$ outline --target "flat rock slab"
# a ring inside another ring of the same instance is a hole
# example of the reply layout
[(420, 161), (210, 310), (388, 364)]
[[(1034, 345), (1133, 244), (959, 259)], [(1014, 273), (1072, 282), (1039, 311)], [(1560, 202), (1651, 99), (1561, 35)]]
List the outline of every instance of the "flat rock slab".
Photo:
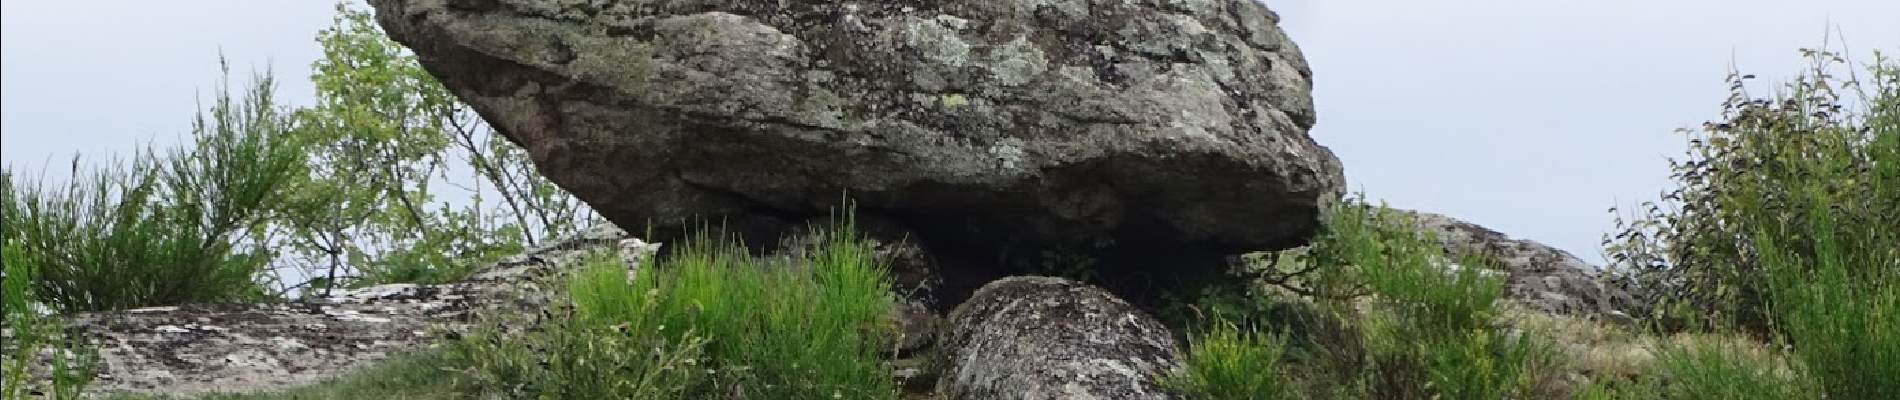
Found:
[[(60, 318), (66, 327), (79, 334), (99, 355), (92, 382), (84, 390), (88, 397), (116, 394), (195, 396), (213, 393), (251, 393), (283, 390), (341, 376), (401, 354), (426, 347), (468, 327), (475, 315), (492, 312), (519, 314), (544, 307), (553, 299), (542, 283), (552, 282), (595, 251), (617, 252), (631, 265), (636, 265), (657, 250), (657, 245), (627, 237), (625, 232), (610, 225), (602, 225), (487, 266), (463, 282), (435, 285), (391, 284), (339, 291), (284, 303), (203, 305), (149, 308), (78, 314)], [(43, 388), (55, 349), (41, 347), (29, 385)]]

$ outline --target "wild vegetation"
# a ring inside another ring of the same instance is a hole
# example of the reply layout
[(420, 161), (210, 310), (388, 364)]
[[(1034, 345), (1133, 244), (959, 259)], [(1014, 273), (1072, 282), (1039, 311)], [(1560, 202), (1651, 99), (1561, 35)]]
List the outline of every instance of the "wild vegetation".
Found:
[[(1892, 399), (1900, 397), (1900, 310), (1900, 141), (1900, 62), (1881, 56), (1857, 66), (1826, 50), (1802, 51), (1815, 65), (1767, 97), (1749, 93), (1743, 73), (1729, 76), (1732, 92), (1718, 119), (1687, 133), (1691, 151), (1673, 172), (1681, 187), (1650, 204), (1605, 243), (1614, 260), (1605, 278), (1635, 293), (1639, 326), (1625, 327), (1526, 312), (1502, 302), (1502, 278), (1483, 259), (1448, 253), (1371, 199), (1348, 198), (1308, 248), (1257, 255), (1246, 292), (1178, 293), (1187, 368), (1158, 378), (1186, 398), (1211, 399)], [(277, 105), (268, 72), (239, 95), (224, 87), (182, 147), (82, 174), (76, 157), (73, 184), (50, 186), (7, 169), (1, 176), (0, 311), (7, 331), (0, 371), (0, 400), (27, 399), (31, 391), (71, 399), (86, 383), (89, 353), (57, 324), (56, 314), (180, 303), (277, 301), (326, 289), (382, 283), (454, 281), (481, 264), (599, 221), (580, 203), (534, 173), (523, 152), (498, 138), (371, 23), (368, 12), (339, 4), (336, 24), (318, 35), (326, 56), (314, 66), (317, 104), (293, 109)], [(888, 329), (889, 279), (861, 240), (836, 234), (795, 269), (737, 256), (722, 238), (700, 237), (666, 267), (631, 266), (606, 255), (592, 259), (561, 286), (564, 299), (536, 331), (501, 334), (521, 321), (496, 316), (462, 339), (349, 376), (283, 393), (206, 396), (224, 399), (476, 398), (492, 393), (552, 399), (635, 398), (899, 398), (900, 392), (875, 339)], [(27, 385), (27, 363), (41, 346), (59, 347), (53, 387)]]

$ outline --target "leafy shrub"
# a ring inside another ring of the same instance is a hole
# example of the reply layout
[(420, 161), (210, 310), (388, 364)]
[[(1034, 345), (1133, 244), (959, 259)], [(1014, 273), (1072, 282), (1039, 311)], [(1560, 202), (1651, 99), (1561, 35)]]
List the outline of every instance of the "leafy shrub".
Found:
[[(1761, 252), (1775, 324), (1794, 347), (1810, 377), (1833, 399), (1900, 399), (1900, 350), (1900, 231), (1894, 219), (1900, 212), (1900, 174), (1900, 64), (1876, 55), (1876, 62), (1870, 70), (1877, 92), (1867, 98), (1868, 110), (1862, 118), (1865, 142), (1848, 142), (1833, 146), (1819, 146), (1801, 171), (1788, 174), (1782, 184), (1789, 189), (1790, 201), (1802, 205), (1782, 214), (1763, 208), (1746, 213), (1758, 217), (1751, 243)], [(1839, 190), (1852, 185), (1872, 200), (1836, 203)]]
[(1900, 342), (1900, 236), (1892, 224), (1900, 214), (1900, 65), (1876, 52), (1865, 82), (1852, 73), (1841, 79), (1830, 68), (1846, 60), (1828, 51), (1803, 50), (1813, 67), (1771, 98), (1751, 99), (1742, 86), (1745, 75), (1731, 74), (1732, 93), (1722, 122), (1707, 124), (1707, 135), (1690, 141), (1700, 157), (1677, 167), (1686, 187), (1664, 198), (1682, 205), (1666, 213), (1652, 203), (1649, 215), (1610, 240), (1621, 270), (1615, 281), (1636, 290), (1641, 302), (1658, 305), (1646, 310), (1652, 327), (1661, 330), (1742, 331), (1762, 342), (1785, 345), (1769, 353), (1780, 361), (1738, 358), (1733, 348), (1691, 349), (1664, 346), (1649, 378), (1625, 385), (1598, 385), (1585, 393), (1592, 398), (1772, 398), (1885, 399), (1900, 396)]
[[(1841, 91), (1858, 83), (1836, 76), (1828, 67), (1844, 61), (1832, 52), (1802, 50), (1815, 66), (1770, 98), (1754, 98), (1744, 86), (1753, 75), (1729, 74), (1730, 96), (1724, 104), (1721, 121), (1704, 123), (1701, 131), (1680, 130), (1691, 137), (1687, 161), (1672, 160), (1673, 177), (1682, 185), (1655, 202), (1642, 203), (1646, 212), (1628, 223), (1618, 216), (1619, 233), (1604, 240), (1612, 265), (1611, 281), (1632, 291), (1637, 301), (1622, 305), (1664, 332), (1713, 330), (1733, 326), (1763, 338), (1770, 337), (1772, 320), (1762, 250), (1749, 236), (1787, 221), (1798, 232), (1806, 222), (1788, 217), (1809, 214), (1820, 203), (1850, 222), (1835, 229), (1859, 228), (1857, 221), (1892, 220), (1900, 198), (1878, 195), (1871, 184), (1885, 168), (1875, 168), (1871, 155), (1877, 132), (1893, 130), (1849, 111), (1853, 98), (1844, 99)], [(1858, 99), (1876, 115), (1892, 115), (1893, 101), (1861, 93)], [(1783, 244), (1796, 248), (1813, 248), (1812, 237), (1786, 236)], [(1891, 94), (1892, 74), (1875, 74), (1880, 91)], [(1821, 203), (1808, 202), (1809, 195), (1823, 196)], [(1856, 232), (1838, 231), (1844, 235), (1861, 235)]]

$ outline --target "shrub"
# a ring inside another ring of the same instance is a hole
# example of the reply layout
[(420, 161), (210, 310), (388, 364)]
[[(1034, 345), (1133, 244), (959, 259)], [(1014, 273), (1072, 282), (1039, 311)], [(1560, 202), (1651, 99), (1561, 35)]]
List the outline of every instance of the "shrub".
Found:
[(280, 189), (301, 161), (299, 150), (275, 139), (287, 123), (273, 102), (272, 79), (264, 74), (240, 103), (225, 91), (211, 108), (209, 121), (201, 111), (194, 123), (195, 145), (159, 156), (148, 150), (137, 155), (129, 166), (107, 167), (82, 177), (74, 158), (74, 184), (55, 191), (37, 182), (16, 181), (10, 170), (3, 176), (5, 237), (21, 247), (23, 261), (35, 266), (36, 294), (65, 311), (92, 311), (187, 303), (256, 300), (267, 297), (265, 288), (258, 280), (269, 255), (264, 249), (240, 249), (235, 238), (260, 222), (266, 208), (280, 199)]
[[(1809, 195), (1821, 195), (1828, 209), (1847, 220), (1892, 221), (1899, 198), (1878, 196), (1869, 184), (1883, 168), (1874, 168), (1869, 150), (1876, 149), (1873, 132), (1892, 129), (1848, 111), (1853, 98), (1843, 99), (1841, 89), (1858, 85), (1835, 75), (1828, 67), (1843, 60), (1832, 52), (1803, 49), (1815, 66), (1771, 98), (1756, 98), (1747, 91), (1744, 82), (1755, 77), (1732, 72), (1728, 77), (1731, 95), (1724, 104), (1721, 121), (1705, 123), (1700, 131), (1679, 130), (1690, 137), (1690, 154), (1686, 161), (1672, 160), (1673, 177), (1682, 185), (1655, 202), (1644, 202), (1645, 213), (1632, 221), (1617, 220), (1620, 232), (1604, 241), (1612, 263), (1608, 279), (1632, 291), (1637, 301), (1622, 305), (1664, 332), (1717, 330), (1732, 326), (1762, 338), (1771, 336), (1771, 306), (1761, 248), (1748, 237), (1763, 229), (1774, 229), (1785, 220), (1796, 230), (1806, 230), (1804, 219), (1787, 219), (1814, 211)], [(1859, 100), (1877, 114), (1891, 115), (1894, 102), (1860, 94)], [(1812, 237), (1786, 236), (1783, 244), (1797, 248), (1813, 248)], [(1874, 75), (1881, 92), (1892, 93), (1892, 73)], [(1849, 223), (1835, 229), (1857, 228), (1863, 225)]]
[(1812, 379), (1833, 399), (1900, 399), (1900, 340), (1900, 229), (1894, 225), (1900, 210), (1893, 201), (1833, 202), (1842, 187), (1857, 187), (1874, 199), (1900, 199), (1900, 65), (1877, 55), (1872, 74), (1878, 92), (1871, 96), (1864, 122), (1867, 143), (1820, 147), (1804, 165), (1812, 165), (1813, 171), (1794, 171), (1785, 182), (1794, 203), (1806, 202), (1784, 214), (1752, 209), (1749, 215), (1775, 218), (1755, 221), (1751, 244), (1760, 250), (1775, 323), (1795, 349)]
[[(1529, 388), (1528, 365), (1534, 343), (1528, 338), (1513, 336), (1496, 326), (1497, 304), (1503, 297), (1503, 277), (1492, 274), (1481, 259), (1447, 254), (1429, 232), (1421, 232), (1405, 217), (1391, 214), (1387, 209), (1348, 201), (1329, 226), (1329, 235), (1338, 235), (1344, 257), (1373, 292), (1375, 312), (1368, 314), (1367, 342), (1371, 344), (1375, 374), (1372, 389), (1377, 398), (1497, 399)], [(1449, 268), (1447, 264), (1455, 259), (1462, 268)]]
[[(1530, 391), (1531, 367), (1545, 349), (1533, 340), (1504, 331), (1492, 321), (1500, 315), (1496, 307), (1503, 294), (1503, 281), (1479, 258), (1448, 254), (1431, 235), (1414, 228), (1412, 221), (1385, 208), (1350, 197), (1336, 205), (1322, 231), (1307, 248), (1287, 259), (1272, 255), (1268, 258), (1292, 263), (1298, 271), (1288, 275), (1271, 272), (1263, 280), (1284, 285), (1297, 277), (1304, 285), (1289, 290), (1316, 302), (1304, 308), (1299, 301), (1276, 301), (1257, 306), (1215, 296), (1216, 304), (1203, 306), (1219, 319), (1264, 310), (1267, 324), (1280, 326), (1271, 340), (1232, 337), (1232, 327), (1219, 327), (1191, 341), (1212, 348), (1192, 348), (1185, 378), (1173, 378), (1200, 390), (1197, 395), (1215, 399), (1241, 392), (1240, 387), (1274, 387), (1259, 396), (1275, 396), (1282, 384), (1262, 367), (1275, 367), (1284, 352), (1307, 395), (1326, 398), (1411, 399), (1415, 398), (1494, 399)], [(1273, 357), (1237, 363), (1226, 357), (1245, 350), (1249, 357)], [(1466, 267), (1453, 269), (1446, 264), (1454, 259)]]

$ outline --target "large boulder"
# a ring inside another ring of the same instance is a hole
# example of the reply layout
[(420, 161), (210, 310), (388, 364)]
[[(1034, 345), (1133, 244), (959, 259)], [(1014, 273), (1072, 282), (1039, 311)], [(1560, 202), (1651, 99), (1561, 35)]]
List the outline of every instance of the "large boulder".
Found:
[(934, 253), (964, 255), (991, 265), (1031, 265), (1058, 248), (1165, 269), (1165, 261), (1302, 245), (1319, 224), (1322, 206), (1343, 194), (1342, 168), (1333, 154), (1306, 134), (1315, 122), (1309, 66), (1266, 7), (1253, 0), (1103, 1), (1085, 0), (912, 1), (640, 0), (578, 2), (545, 0), (370, 0), (389, 37), (413, 49), (423, 66), (510, 140), (528, 150), (539, 171), (617, 224), (665, 243), (703, 222), (723, 223), (754, 243), (774, 243), (777, 236), (850, 200), (861, 215), (881, 215), (915, 231)]
[(1056, 277), (1010, 277), (987, 284), (949, 317), (940, 355), (944, 368), (937, 390), (947, 400), (1078, 400), (1099, 399), (1134, 400), (1175, 398), (1160, 388), (1157, 377), (1181, 369), (1183, 356), (1167, 326), (1102, 289)]

